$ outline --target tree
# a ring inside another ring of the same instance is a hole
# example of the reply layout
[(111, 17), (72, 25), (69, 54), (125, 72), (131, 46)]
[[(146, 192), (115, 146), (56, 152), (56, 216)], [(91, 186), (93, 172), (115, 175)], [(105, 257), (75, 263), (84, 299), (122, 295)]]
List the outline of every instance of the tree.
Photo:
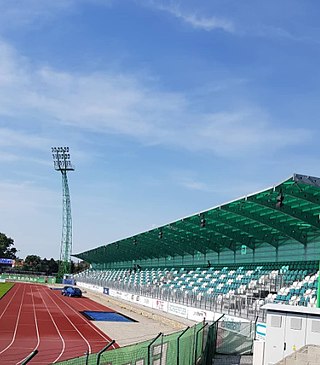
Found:
[(41, 259), (39, 256), (35, 255), (29, 255), (25, 258), (24, 263), (23, 270), (29, 271), (40, 272), (41, 270)]
[(56, 274), (58, 271), (58, 267), (59, 265), (57, 261), (55, 261), (52, 257), (48, 262), (49, 272), (48, 270), (49, 274), (53, 274), (54, 273)]
[(48, 276), (49, 272), (49, 261), (45, 258), (41, 260), (41, 267), (40, 271), (47, 274)]
[(74, 264), (73, 262), (73, 269), (72, 273), (76, 273), (86, 270), (90, 267), (89, 263), (88, 263), (84, 261), (80, 261), (80, 262)]
[(12, 238), (8, 237), (3, 233), (0, 233), (0, 257), (3, 258), (15, 259), (16, 257), (17, 249), (11, 246), (15, 245), (14, 244), (14, 240)]
[(58, 262), (56, 261), (52, 258), (49, 260), (46, 258), (42, 259), (41, 260), (40, 271), (48, 275), (51, 275), (57, 273), (58, 269)]

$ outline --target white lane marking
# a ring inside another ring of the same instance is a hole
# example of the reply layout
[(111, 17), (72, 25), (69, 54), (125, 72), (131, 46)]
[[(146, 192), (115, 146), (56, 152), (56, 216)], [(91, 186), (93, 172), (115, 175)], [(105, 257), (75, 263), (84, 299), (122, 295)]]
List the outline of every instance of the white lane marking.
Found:
[[(70, 308), (87, 324), (94, 329), (94, 331), (100, 335), (103, 339), (107, 341), (111, 341), (111, 339), (104, 336), (101, 332), (97, 330), (95, 326), (94, 326), (89, 322), (85, 320), (81, 314), (73, 308), (65, 301), (58, 297), (58, 295), (56, 295), (56, 297)], [(115, 348), (115, 347), (114, 343), (111, 347)]]
[(19, 309), (18, 314), (16, 321), (15, 328), (13, 335), (13, 337), (9, 345), (1, 351), (0, 350), (0, 354), (4, 353), (6, 350), (10, 348), (13, 343), (14, 343), (17, 331), (20, 318), (22, 307), (23, 302), (24, 298), (25, 288), (24, 286), (23, 293)]
[(8, 307), (14, 298), (18, 291), (18, 286), (17, 284), (17, 288), (15, 292), (6, 306), (1, 315), (0, 318), (1, 319), (5, 313)]
[[(91, 346), (89, 342), (88, 341), (79, 330), (68, 317), (60, 307), (53, 299), (52, 296), (47, 293), (46, 293), (47, 295), (60, 311), (63, 315), (69, 322), (79, 334), (87, 344), (88, 346), (89, 353), (91, 353)], [(52, 363), (54, 363), (58, 360), (56, 360)]]
[[(32, 351), (32, 352), (36, 350), (39, 347), (40, 343), (40, 337), (39, 332), (37, 319), (35, 306), (33, 293), (32, 288), (32, 286), (30, 286), (31, 291), (31, 295), (33, 307), (33, 311), (35, 323), (36, 330), (37, 336), (37, 344)], [(26, 357), (19, 362), (18, 361), (17, 365), (23, 362), (29, 355), (26, 356)]]
[[(102, 311), (102, 307), (104, 307), (103, 305), (95, 302), (91, 299), (89, 298), (85, 298), (88, 300), (89, 300), (94, 303), (94, 307), (98, 308), (97, 309), (97, 310)], [(109, 336), (108, 338), (103, 335), (103, 333), (100, 333), (94, 325), (93, 327), (97, 333), (99, 333), (101, 337), (104, 337), (102, 338), (108, 341), (110, 341), (112, 340)], [(80, 302), (78, 302), (85, 310), (87, 307), (86, 305)], [(115, 349), (116, 348), (114, 344), (110, 347)], [(89, 325), (92, 327), (91, 323), (89, 321)], [(66, 301), (65, 303), (67, 304)]]
[(41, 297), (49, 315), (56, 329), (57, 333), (58, 333), (63, 345), (62, 349), (59, 355), (54, 361), (53, 363), (57, 362), (63, 354), (65, 350), (65, 342), (63, 336), (62, 336), (60, 331), (57, 325), (50, 312), (46, 303), (43, 298), (42, 294), (41, 293), (39, 289), (39, 294)]

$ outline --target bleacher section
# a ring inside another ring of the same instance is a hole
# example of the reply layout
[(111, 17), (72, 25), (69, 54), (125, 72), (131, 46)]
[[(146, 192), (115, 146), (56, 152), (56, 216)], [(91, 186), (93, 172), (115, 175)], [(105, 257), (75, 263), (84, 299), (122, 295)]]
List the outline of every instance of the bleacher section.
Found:
[(133, 293), (174, 302), (217, 311), (223, 313), (228, 313), (251, 319), (264, 316), (260, 309), (261, 305), (271, 302), (314, 307), (316, 303), (316, 299), (318, 283), (318, 261), (307, 261), (305, 262), (285, 262), (279, 263), (221, 266), (201, 268), (168, 268), (101, 270), (88, 270), (76, 275), (74, 280), (97, 285), (122, 290)]

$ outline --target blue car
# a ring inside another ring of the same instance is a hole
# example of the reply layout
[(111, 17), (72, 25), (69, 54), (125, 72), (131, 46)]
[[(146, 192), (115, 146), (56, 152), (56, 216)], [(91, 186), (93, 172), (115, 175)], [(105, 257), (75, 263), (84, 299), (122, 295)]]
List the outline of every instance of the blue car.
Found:
[(82, 292), (79, 288), (70, 286), (66, 286), (61, 290), (61, 294), (65, 296), (72, 297), (82, 297)]

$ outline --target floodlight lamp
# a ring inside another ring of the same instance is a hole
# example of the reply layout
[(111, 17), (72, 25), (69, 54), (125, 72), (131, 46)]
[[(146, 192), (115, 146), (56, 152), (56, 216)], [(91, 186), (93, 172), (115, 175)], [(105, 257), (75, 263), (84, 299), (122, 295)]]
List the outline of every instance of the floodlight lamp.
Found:
[(52, 155), (54, 163), (54, 168), (59, 171), (64, 172), (68, 171), (72, 171), (75, 169), (74, 168), (71, 163), (70, 158), (69, 147), (52, 147)]
[(277, 199), (276, 206), (276, 208), (281, 208), (283, 206), (283, 202), (285, 198), (282, 192), (282, 190), (280, 190), (280, 192), (276, 199)]
[(204, 214), (200, 215), (200, 227), (203, 228), (206, 226), (206, 221), (204, 215), (202, 215)]

